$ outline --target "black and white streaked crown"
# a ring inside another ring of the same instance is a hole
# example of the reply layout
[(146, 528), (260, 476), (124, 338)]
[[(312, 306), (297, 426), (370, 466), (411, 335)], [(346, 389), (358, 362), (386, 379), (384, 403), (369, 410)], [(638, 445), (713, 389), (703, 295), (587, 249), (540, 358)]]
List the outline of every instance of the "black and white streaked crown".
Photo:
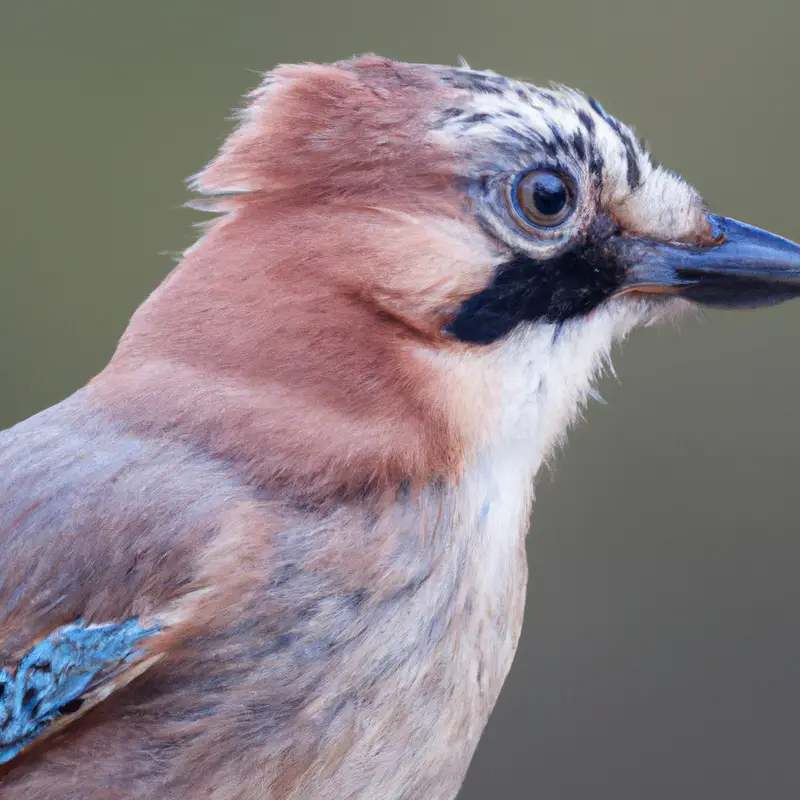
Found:
[(532, 160), (557, 166), (566, 160), (583, 168), (594, 186), (612, 201), (638, 189), (654, 169), (651, 156), (631, 129), (606, 112), (595, 99), (568, 87), (553, 85), (545, 89), (489, 71), (441, 67), (439, 73), (442, 83), (461, 92), (461, 100), (444, 109), (434, 124), (434, 128), (472, 150), (477, 168), (515, 170), (525, 168)]

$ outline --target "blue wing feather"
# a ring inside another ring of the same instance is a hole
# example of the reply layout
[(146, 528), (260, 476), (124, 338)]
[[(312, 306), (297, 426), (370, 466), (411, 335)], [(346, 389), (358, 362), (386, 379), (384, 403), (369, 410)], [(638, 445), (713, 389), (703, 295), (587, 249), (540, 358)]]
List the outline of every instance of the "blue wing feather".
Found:
[(85, 693), (112, 677), (123, 667), (146, 652), (140, 645), (147, 638), (157, 632), (158, 628), (143, 628), (135, 618), (121, 623), (86, 625), (80, 622), (57, 629), (27, 652), (13, 671), (8, 668), (0, 669), (0, 764), (9, 761), (38, 736), (47, 726)]

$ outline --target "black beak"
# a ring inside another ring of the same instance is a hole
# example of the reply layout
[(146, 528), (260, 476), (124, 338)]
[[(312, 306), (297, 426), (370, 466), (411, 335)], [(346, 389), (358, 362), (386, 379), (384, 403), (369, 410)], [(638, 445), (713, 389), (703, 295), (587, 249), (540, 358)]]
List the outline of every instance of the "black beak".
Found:
[(628, 265), (620, 292), (669, 293), (706, 305), (730, 308), (754, 307), (774, 304), (800, 296), (800, 245), (766, 231), (723, 217), (709, 214), (709, 221), (719, 234), (711, 245), (697, 246), (659, 243), (633, 238), (618, 242), (623, 263)]

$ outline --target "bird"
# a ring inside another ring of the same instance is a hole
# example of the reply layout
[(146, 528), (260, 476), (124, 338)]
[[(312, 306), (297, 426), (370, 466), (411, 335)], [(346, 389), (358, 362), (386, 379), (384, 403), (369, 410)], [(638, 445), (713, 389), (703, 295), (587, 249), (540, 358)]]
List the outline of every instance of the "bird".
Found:
[(689, 182), (656, 162), (638, 136), (588, 95), (560, 85), (543, 87), (471, 67), (405, 63), (367, 54), (332, 64), (282, 64), (264, 75), (215, 157), (189, 182), (198, 206), (212, 215), (174, 269), (134, 313), (106, 367), (77, 392), (0, 434), (0, 799), (37, 800), (156, 798), (449, 800), (456, 796), (514, 657), (522, 626), (527, 576), (525, 541), (537, 473), (581, 414), (613, 346), (638, 326), (666, 321), (703, 306), (735, 308), (771, 305), (800, 295), (800, 245), (711, 211)]

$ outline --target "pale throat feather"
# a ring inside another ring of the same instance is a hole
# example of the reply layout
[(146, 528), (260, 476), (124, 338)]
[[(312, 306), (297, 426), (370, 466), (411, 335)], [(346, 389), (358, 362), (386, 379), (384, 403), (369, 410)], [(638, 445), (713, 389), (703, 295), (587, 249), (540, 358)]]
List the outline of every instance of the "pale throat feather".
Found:
[(521, 480), (532, 481), (541, 464), (562, 441), (570, 426), (577, 418), (608, 360), (612, 346), (653, 313), (646, 305), (633, 302), (610, 302), (578, 322), (568, 322), (561, 324), (531, 324), (520, 327), (496, 346), (474, 350), (466, 356), (470, 361), (470, 372), (482, 373), (478, 385), (491, 386), (492, 400), (483, 404), (482, 435), (474, 449), (473, 463), (484, 462), (496, 469), (519, 472)]
[(475, 402), (483, 408), (482, 436), (468, 462), (459, 486), (465, 517), (480, 521), (472, 529), (476, 532), (472, 549), (482, 584), (491, 591), (508, 590), (509, 569), (516, 570), (518, 558), (524, 559), (524, 538), (528, 528), (537, 471), (564, 438), (571, 424), (576, 420), (608, 358), (612, 345), (626, 336), (648, 311), (636, 302), (624, 304), (610, 303), (578, 324), (522, 326), (499, 345), (471, 352), (463, 357), (471, 362), (469, 372), (481, 375), (475, 393), (465, 393), (465, 403), (477, 396), (481, 386), (493, 397), (489, 403)]

